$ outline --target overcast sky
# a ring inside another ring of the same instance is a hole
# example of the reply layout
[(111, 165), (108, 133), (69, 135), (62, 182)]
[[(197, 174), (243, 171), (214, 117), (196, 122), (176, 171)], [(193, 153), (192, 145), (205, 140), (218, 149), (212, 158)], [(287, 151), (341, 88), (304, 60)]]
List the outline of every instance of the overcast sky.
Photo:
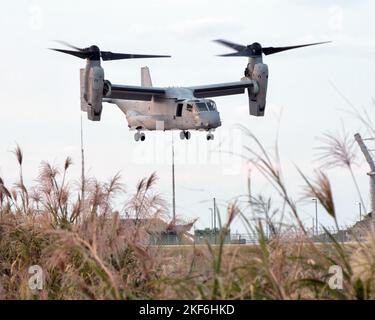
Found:
[[(302, 182), (295, 169), (295, 164), (310, 175), (316, 165), (313, 161), (319, 142), (315, 139), (327, 131), (336, 132), (344, 124), (348, 131), (354, 133), (362, 129), (357, 121), (345, 111), (350, 109), (335, 87), (358, 107), (373, 109), (371, 100), (375, 83), (374, 1), (252, 0), (214, 1), (141, 1), (26, 1), (16, 0), (3, 3), (0, 13), (1, 43), (0, 78), (1, 121), (0, 130), (0, 175), (9, 185), (15, 181), (17, 173), (15, 159), (10, 152), (17, 141), (24, 150), (26, 180), (32, 185), (42, 159), (61, 165), (66, 156), (71, 156), (75, 163), (70, 178), (79, 178), (80, 146), (79, 69), (85, 65), (83, 60), (49, 51), (45, 48), (60, 46), (52, 40), (64, 40), (81, 47), (97, 44), (104, 50), (134, 53), (157, 54), (172, 54), (172, 59), (119, 61), (103, 63), (107, 79), (116, 84), (140, 84), (140, 67), (146, 65), (150, 67), (153, 83), (157, 86), (177, 86), (236, 81), (241, 78), (247, 62), (245, 58), (221, 58), (214, 55), (229, 52), (210, 40), (221, 38), (244, 44), (259, 41), (265, 46), (284, 46), (316, 41), (333, 40), (332, 44), (286, 52), (264, 58), (270, 69), (267, 113), (265, 118), (249, 117), (246, 95), (215, 98), (222, 118), (222, 127), (216, 131), (214, 142), (207, 142), (204, 133), (193, 132), (190, 142), (178, 140), (178, 132), (174, 133), (176, 149), (177, 215), (188, 219), (199, 217), (197, 228), (209, 226), (209, 208), (212, 204), (203, 201), (216, 196), (224, 216), (226, 204), (235, 197), (246, 192), (246, 165), (238, 158), (229, 155), (230, 152), (241, 152), (241, 146), (247, 142), (236, 128), (237, 123), (247, 126), (271, 151), (280, 125), (279, 139), (284, 175), (295, 199), (299, 199)], [(86, 165), (90, 174), (100, 179), (107, 179), (120, 171), (130, 193), (139, 179), (156, 171), (160, 179), (156, 188), (171, 203), (171, 181), (170, 158), (171, 133), (147, 133), (146, 143), (135, 143), (124, 116), (115, 105), (105, 105), (101, 122), (91, 122), (84, 117)], [(341, 225), (352, 223), (358, 213), (356, 202), (358, 198), (348, 173), (341, 169), (329, 171)], [(367, 166), (362, 162), (355, 172), (366, 200), (368, 191)], [(258, 174), (253, 173), (253, 192), (273, 195), (272, 191)], [(310, 226), (314, 210), (313, 202), (300, 206), (302, 218)], [(320, 223), (331, 224), (331, 219), (319, 208)], [(238, 222), (234, 229), (243, 230)]]

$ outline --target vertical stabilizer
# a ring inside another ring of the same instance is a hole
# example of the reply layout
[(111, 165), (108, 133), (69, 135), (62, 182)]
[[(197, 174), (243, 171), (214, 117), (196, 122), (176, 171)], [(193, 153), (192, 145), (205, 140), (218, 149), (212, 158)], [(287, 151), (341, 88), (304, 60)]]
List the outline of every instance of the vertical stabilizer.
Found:
[(142, 67), (141, 70), (141, 85), (145, 87), (152, 87), (152, 82), (149, 69), (148, 67)]

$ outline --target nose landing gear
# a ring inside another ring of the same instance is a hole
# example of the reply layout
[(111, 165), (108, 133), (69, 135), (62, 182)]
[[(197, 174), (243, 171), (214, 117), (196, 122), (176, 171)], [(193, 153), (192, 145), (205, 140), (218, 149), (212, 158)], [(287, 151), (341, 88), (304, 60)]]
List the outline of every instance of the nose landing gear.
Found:
[(185, 139), (188, 140), (191, 138), (191, 133), (188, 131), (181, 131), (180, 134), (180, 139), (183, 140)]
[(136, 141), (145, 141), (145, 134), (141, 132), (137, 131), (134, 135), (135, 142)]

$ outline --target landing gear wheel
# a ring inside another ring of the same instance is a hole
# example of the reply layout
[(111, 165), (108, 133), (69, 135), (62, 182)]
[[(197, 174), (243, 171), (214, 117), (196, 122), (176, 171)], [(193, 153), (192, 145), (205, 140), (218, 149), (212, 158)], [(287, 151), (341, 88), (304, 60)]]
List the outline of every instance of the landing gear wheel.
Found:
[(141, 133), (140, 132), (136, 132), (134, 135), (135, 142), (136, 140), (138, 142), (141, 138)]
[(145, 141), (145, 134), (141, 132), (137, 131), (134, 135), (135, 142), (136, 141)]
[(185, 139), (188, 140), (191, 138), (191, 133), (188, 131), (181, 131), (180, 134), (180, 139), (183, 140)]
[(207, 135), (207, 139), (208, 141), (213, 140), (214, 140), (214, 135), (210, 133), (208, 134)]

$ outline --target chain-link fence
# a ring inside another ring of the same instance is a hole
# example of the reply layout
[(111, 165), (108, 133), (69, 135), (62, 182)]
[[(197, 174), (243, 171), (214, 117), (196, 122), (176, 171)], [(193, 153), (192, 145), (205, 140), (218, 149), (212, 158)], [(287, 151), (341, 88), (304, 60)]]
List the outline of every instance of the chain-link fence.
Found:
[[(264, 230), (264, 235), (265, 239), (271, 239), (276, 236), (280, 236), (286, 240), (298, 241), (299, 239), (303, 239), (307, 237), (315, 242), (325, 243), (337, 241), (340, 242), (363, 241), (367, 238), (369, 230), (366, 226), (358, 228), (356, 226), (339, 226), (339, 228), (330, 226), (326, 227), (312, 228), (305, 228), (306, 236), (299, 228), (288, 228), (279, 230), (276, 234), (271, 232), (268, 229)], [(246, 233), (237, 233), (231, 234), (231, 244), (257, 244), (261, 236), (258, 231), (253, 231)]]
[(172, 232), (166, 232), (156, 235), (152, 235), (150, 239), (151, 245), (190, 245), (218, 244), (222, 241), (226, 244), (239, 245), (258, 244), (261, 237), (270, 240), (276, 236), (280, 237), (286, 241), (305, 241), (307, 237), (313, 241), (319, 243), (327, 243), (335, 241), (341, 242), (362, 241), (366, 240), (369, 232), (369, 225), (361, 222), (351, 226), (339, 226), (339, 228), (331, 226), (315, 228), (305, 227), (305, 233), (297, 227), (285, 226), (271, 233), (270, 228), (264, 228), (262, 236), (257, 229), (244, 233), (232, 232), (228, 231), (223, 235), (221, 229), (211, 230), (213, 229), (195, 230), (194, 235), (191, 234), (182, 236)]

